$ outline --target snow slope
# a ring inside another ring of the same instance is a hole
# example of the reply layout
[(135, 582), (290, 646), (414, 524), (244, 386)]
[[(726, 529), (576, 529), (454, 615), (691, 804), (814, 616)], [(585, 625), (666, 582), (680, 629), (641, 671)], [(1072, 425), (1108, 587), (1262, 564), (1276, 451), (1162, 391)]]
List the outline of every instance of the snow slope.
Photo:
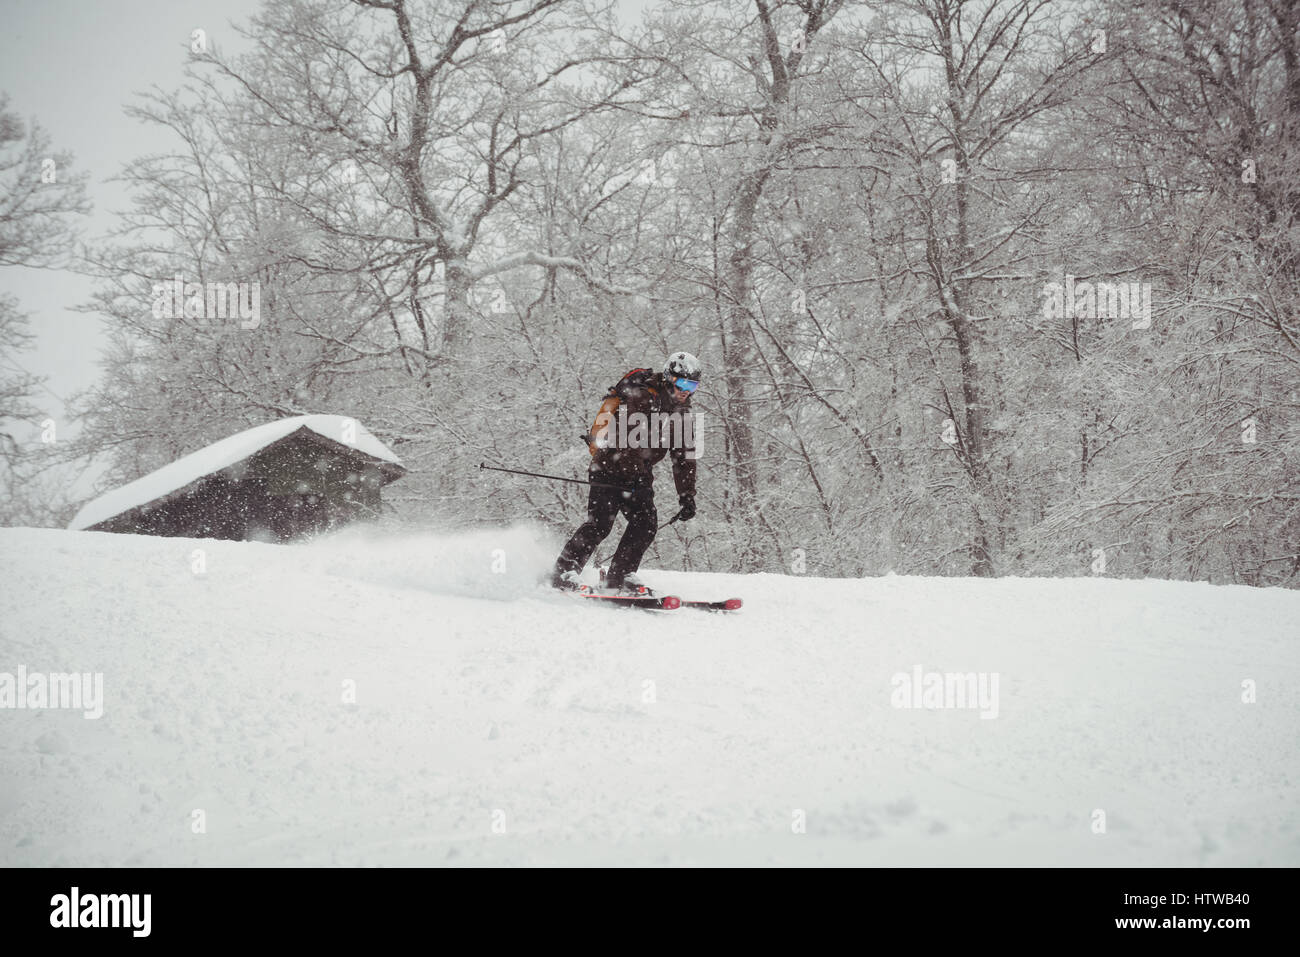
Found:
[[(1300, 593), (1161, 581), (889, 578), (842, 580), (652, 572), (646, 578), (691, 597), (744, 596), (747, 607), (735, 616), (596, 608), (532, 588), (531, 578), (550, 563), (559, 543), (522, 528), (460, 536), (371, 539), (352, 533), (301, 547), (0, 528), (0, 672), (102, 672), (105, 712), (97, 721), (72, 710), (0, 709), (0, 865), (422, 865), (427, 864), (1300, 865)], [(900, 708), (894, 675), (920, 671), (998, 673), (997, 717), (969, 708)], [(1246, 680), (1255, 681), (1257, 701), (1242, 702)]]

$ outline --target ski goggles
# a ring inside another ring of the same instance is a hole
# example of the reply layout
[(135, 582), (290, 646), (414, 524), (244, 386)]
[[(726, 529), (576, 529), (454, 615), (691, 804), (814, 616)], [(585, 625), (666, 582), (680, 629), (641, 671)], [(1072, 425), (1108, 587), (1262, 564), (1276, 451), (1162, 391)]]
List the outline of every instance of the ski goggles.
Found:
[(680, 377), (674, 379), (672, 383), (676, 389), (689, 393), (693, 393), (699, 386), (699, 381)]

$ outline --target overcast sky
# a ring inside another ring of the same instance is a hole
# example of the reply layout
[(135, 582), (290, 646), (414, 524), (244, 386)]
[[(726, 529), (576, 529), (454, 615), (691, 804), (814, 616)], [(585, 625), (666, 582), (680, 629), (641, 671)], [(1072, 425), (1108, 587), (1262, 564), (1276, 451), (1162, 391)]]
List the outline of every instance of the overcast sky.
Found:
[[(55, 149), (73, 152), (75, 167), (90, 173), (89, 195), (96, 209), (83, 223), (84, 237), (93, 238), (113, 226), (112, 212), (126, 206), (126, 195), (119, 184), (107, 182), (133, 157), (169, 146), (164, 134), (123, 116), (122, 107), (138, 92), (156, 84), (168, 90), (181, 84), (192, 29), (204, 28), (211, 41), (230, 50), (239, 46), (229, 34), (229, 21), (245, 21), (259, 6), (258, 0), (0, 0), (0, 89), (9, 94), (11, 108), (27, 122), (35, 120), (48, 131)], [(103, 341), (98, 318), (70, 310), (90, 298), (92, 282), (69, 272), (4, 267), (0, 272), (0, 290), (16, 295), (38, 339), (33, 350), (5, 357), (7, 362), (47, 377), (47, 389), (36, 396), (37, 404), (61, 422), (63, 405), (59, 399), (91, 385), (98, 376), (97, 359)]]

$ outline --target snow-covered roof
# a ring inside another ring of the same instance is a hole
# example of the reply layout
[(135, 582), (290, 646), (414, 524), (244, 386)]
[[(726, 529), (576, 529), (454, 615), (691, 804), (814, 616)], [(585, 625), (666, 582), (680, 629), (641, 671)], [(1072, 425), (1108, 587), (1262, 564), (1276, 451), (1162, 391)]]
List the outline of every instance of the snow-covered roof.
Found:
[(383, 443), (353, 419), (339, 415), (317, 414), (287, 418), (243, 431), (183, 457), (157, 470), (86, 503), (67, 527), (72, 530), (86, 529), (122, 513), (175, 492), (206, 476), (239, 463), (279, 440), (301, 429), (306, 428), (337, 443), (349, 446), (370, 457), (402, 467), (402, 463)]

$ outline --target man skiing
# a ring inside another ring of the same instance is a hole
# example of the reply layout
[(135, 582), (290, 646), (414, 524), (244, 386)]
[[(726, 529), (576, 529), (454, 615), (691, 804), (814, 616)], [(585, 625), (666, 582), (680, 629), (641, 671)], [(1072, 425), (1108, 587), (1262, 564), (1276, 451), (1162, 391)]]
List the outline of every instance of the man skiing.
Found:
[(589, 469), (590, 487), (587, 519), (568, 541), (557, 560), (551, 584), (560, 589), (578, 589), (580, 572), (600, 543), (608, 536), (620, 511), (628, 522), (609, 567), (605, 588), (621, 594), (648, 595), (648, 591), (635, 573), (657, 530), (657, 514), (654, 502), (653, 466), (671, 452), (674, 481), (680, 509), (677, 518), (688, 521), (696, 515), (695, 490), (696, 468), (692, 428), (681, 424), (690, 420), (690, 399), (700, 383), (701, 367), (696, 357), (683, 351), (669, 355), (662, 372), (635, 368), (608, 390), (587, 440), (592, 459)]

